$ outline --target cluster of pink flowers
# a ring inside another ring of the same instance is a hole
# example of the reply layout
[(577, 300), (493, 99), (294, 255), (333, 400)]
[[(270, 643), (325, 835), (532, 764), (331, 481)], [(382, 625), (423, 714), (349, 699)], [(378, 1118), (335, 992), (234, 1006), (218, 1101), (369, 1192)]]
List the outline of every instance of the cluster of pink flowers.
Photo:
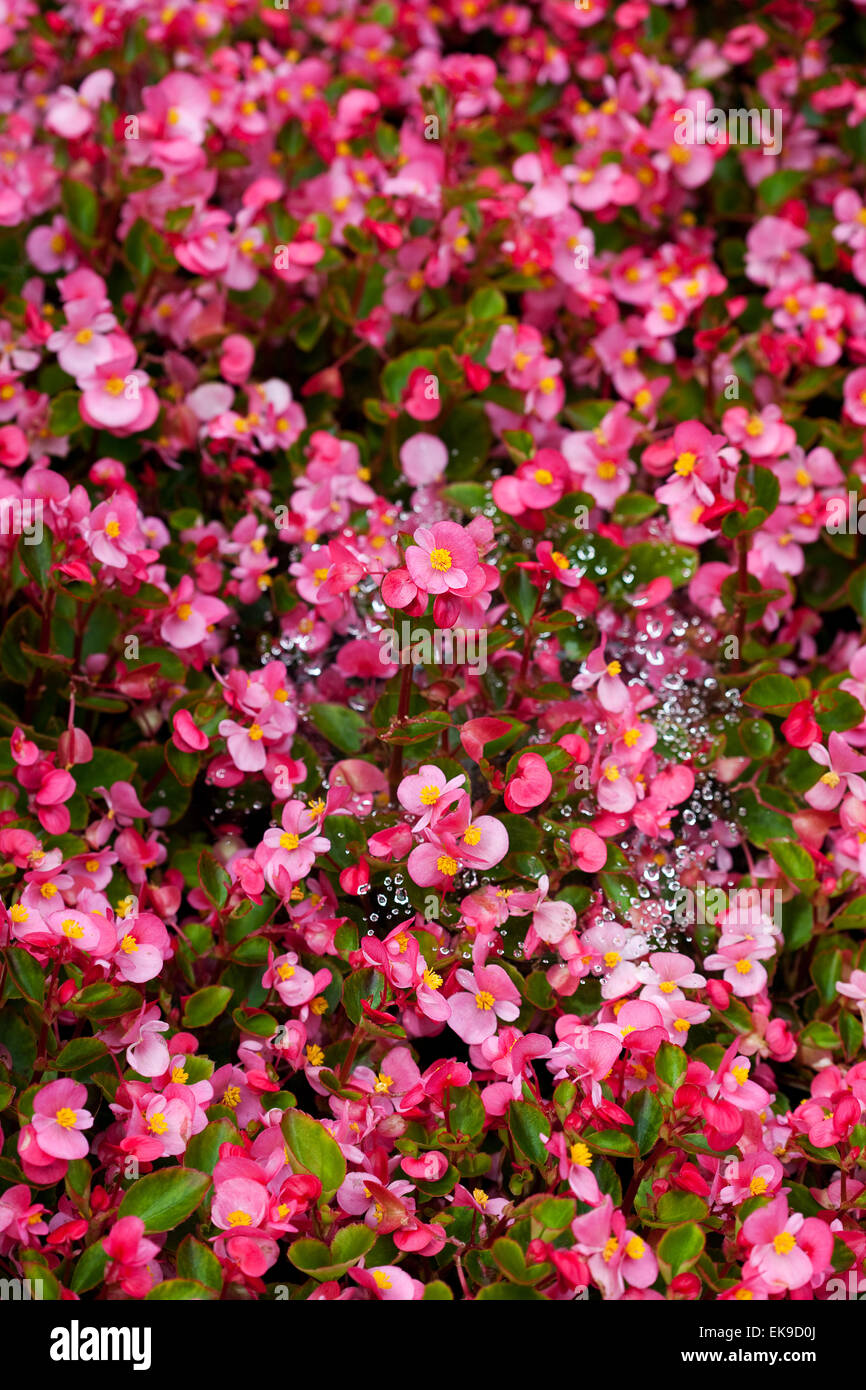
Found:
[[(866, 572), (859, 520), (866, 477), (866, 189), (859, 164), (866, 84), (851, 54), (861, 29), (840, 3), (750, 5), (734, 27), (688, 0), (383, 3), (110, 0), (0, 5), (0, 267), (0, 1217), (0, 1273), (42, 1280), (53, 1299), (828, 1301), (838, 1274), (866, 1275), (866, 947)], [(720, 134), (707, 111), (735, 117), (744, 90), (774, 122)]]

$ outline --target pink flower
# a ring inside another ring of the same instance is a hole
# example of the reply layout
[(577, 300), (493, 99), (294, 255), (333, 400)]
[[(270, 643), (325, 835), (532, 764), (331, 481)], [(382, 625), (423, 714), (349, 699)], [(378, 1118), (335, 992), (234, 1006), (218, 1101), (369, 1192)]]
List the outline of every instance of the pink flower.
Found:
[(205, 751), (210, 745), (210, 740), (206, 734), (198, 728), (189, 712), (183, 709), (173, 714), (173, 726), (172, 741), (179, 751), (186, 753), (195, 753)]
[(423, 367), (418, 367), (412, 370), (402, 394), (402, 400), (405, 411), (415, 420), (424, 421), (434, 419), (439, 415), (441, 408), (436, 377)]
[(472, 574), (478, 569), (478, 553), (475, 544), (464, 528), (453, 522), (436, 522), (430, 529), (420, 528), (414, 533), (415, 544), (408, 548), (405, 555), (406, 566), (413, 581), (418, 588), (434, 594), (466, 589)]
[(163, 640), (178, 650), (185, 650), (204, 641), (210, 628), (229, 615), (229, 607), (220, 600), (198, 592), (192, 580), (188, 575), (184, 575), (174, 593), (168, 610), (161, 622), (160, 633)]
[(309, 810), (301, 800), (293, 799), (285, 802), (282, 811), (282, 828), (271, 828), (265, 832), (264, 839), (255, 852), (255, 858), (262, 866), (266, 880), (273, 891), (287, 898), (293, 884), (306, 876), (312, 869), (317, 853), (326, 853), (330, 848), (330, 840), (318, 833), (319, 817)]
[(80, 414), (85, 423), (97, 429), (105, 428), (118, 435), (125, 435), (146, 430), (154, 423), (159, 412), (159, 400), (148, 384), (149, 378), (143, 371), (135, 369), (135, 349), (133, 344), (121, 334), (113, 333), (109, 335), (110, 355), (91, 366), (80, 379), (82, 394), (79, 405)]
[(496, 1032), (498, 1019), (511, 1023), (519, 1016), (521, 996), (505, 971), (499, 966), (476, 965), (474, 971), (458, 969), (455, 976), (464, 992), (449, 996), (451, 1012), (449, 1026), (465, 1043), (476, 1044), (482, 1042)]
[(816, 1217), (806, 1218), (800, 1212), (789, 1213), (787, 1198), (781, 1194), (767, 1206), (751, 1213), (743, 1223), (742, 1237), (752, 1247), (743, 1271), (746, 1278), (755, 1275), (764, 1280), (772, 1292), (801, 1289), (813, 1279), (827, 1273), (832, 1257), (833, 1235), (828, 1225)]
[(85, 1107), (88, 1092), (83, 1084), (67, 1079), (59, 1079), (41, 1088), (34, 1099), (32, 1124), (40, 1148), (44, 1153), (59, 1159), (72, 1160), (84, 1158), (88, 1152), (89, 1144), (82, 1131), (93, 1127), (93, 1117)]
[(594, 873), (604, 867), (607, 859), (607, 846), (604, 840), (589, 827), (581, 827), (572, 832), (569, 843), (578, 867), (583, 871), (589, 873)]
[(655, 1253), (643, 1238), (628, 1230), (622, 1212), (614, 1209), (611, 1197), (605, 1193), (600, 1204), (592, 1211), (575, 1219), (571, 1227), (578, 1252), (589, 1257), (589, 1266), (594, 1281), (602, 1291), (605, 1298), (621, 1298), (626, 1283), (636, 1288), (647, 1289), (656, 1281), (658, 1269)]
[(828, 748), (817, 742), (810, 746), (809, 753), (812, 760), (827, 769), (812, 788), (805, 792), (805, 800), (817, 810), (826, 811), (835, 808), (847, 792), (862, 802), (866, 800), (866, 781), (858, 774), (866, 768), (866, 757), (855, 753), (840, 734), (834, 731), (829, 734)]
[(397, 793), (400, 804), (412, 814), (420, 817), (413, 827), (416, 832), (424, 830), (430, 822), (435, 809), (451, 805), (461, 795), (466, 780), (464, 772), (448, 779), (436, 765), (421, 765), (418, 772), (404, 777), (398, 786)]
[(447, 449), (443, 442), (435, 436), (425, 433), (417, 433), (405, 441), (400, 450), (400, 460), (404, 476), (416, 488), (436, 482), (445, 471), (448, 461)]
[(704, 968), (710, 970), (722, 970), (724, 979), (738, 997), (747, 998), (759, 993), (767, 983), (767, 974), (760, 961), (774, 956), (776, 949), (774, 943), (758, 944), (753, 938), (727, 944), (720, 942), (719, 951), (707, 956), (704, 961)]
[(619, 713), (627, 707), (629, 696), (628, 689), (620, 678), (622, 668), (619, 661), (606, 662), (603, 644), (591, 652), (584, 663), (584, 670), (576, 676), (572, 682), (572, 688), (579, 691), (586, 691), (597, 685), (597, 696), (603, 709), (612, 713)]
[(510, 812), (522, 813), (541, 805), (551, 793), (553, 783), (552, 776), (543, 758), (531, 752), (526, 752), (520, 756), (515, 773), (505, 786), (504, 797), (507, 808)]

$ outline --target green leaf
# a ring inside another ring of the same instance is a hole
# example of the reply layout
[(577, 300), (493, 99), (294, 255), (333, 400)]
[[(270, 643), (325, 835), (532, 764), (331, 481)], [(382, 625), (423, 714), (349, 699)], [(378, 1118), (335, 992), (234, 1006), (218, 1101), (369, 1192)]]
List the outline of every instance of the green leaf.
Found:
[(532, 583), (526, 571), (515, 566), (505, 576), (502, 587), (508, 602), (515, 611), (524, 626), (528, 625), (534, 613), (539, 596), (539, 591)]
[(198, 864), (198, 876), (202, 890), (207, 898), (216, 908), (221, 909), (227, 901), (230, 881), (227, 872), (209, 851), (203, 851), (199, 857)]
[(793, 705), (803, 699), (800, 690), (790, 677), (780, 674), (767, 674), (759, 677), (748, 686), (744, 692), (743, 697), (746, 702), (763, 709), (787, 713)]
[(674, 1227), (667, 1231), (660, 1241), (657, 1251), (658, 1260), (665, 1281), (669, 1283), (673, 1277), (689, 1268), (699, 1259), (705, 1247), (705, 1236), (700, 1227), (693, 1222), (688, 1222)]
[(97, 229), (99, 214), (99, 202), (96, 194), (91, 186), (69, 178), (64, 178), (61, 182), (61, 204), (66, 219), (74, 233), (79, 234), (85, 243), (92, 241)]
[[(24, 568), (43, 591), (48, 587), (49, 573), (52, 560), (53, 536), (50, 530), (43, 526), (40, 541), (36, 544), (32, 544), (30, 535), (21, 535), (18, 545), (18, 554)], [(22, 520), (30, 531), (29, 514), (23, 513)]]
[(108, 1261), (101, 1239), (85, 1249), (79, 1258), (72, 1275), (70, 1286), (73, 1292), (78, 1293), (86, 1292), (102, 1282)]
[(837, 999), (836, 986), (842, 976), (843, 958), (840, 950), (825, 950), (817, 953), (812, 961), (810, 972), (818, 990), (823, 1005), (831, 1005)]
[(657, 1210), (658, 1220), (666, 1224), (672, 1224), (687, 1221), (702, 1221), (708, 1214), (708, 1206), (696, 1193), (671, 1190), (663, 1194), (659, 1199)]
[(4, 950), (9, 970), (16, 985), (24, 997), (41, 1006), (44, 998), (45, 975), (35, 959), (24, 948), (9, 946)]
[[(220, 1147), (223, 1143), (240, 1144), (240, 1135), (234, 1125), (227, 1119), (218, 1119), (211, 1122), (202, 1130), (190, 1139), (184, 1156), (187, 1163), (194, 1169), (202, 1173), (212, 1173), (218, 1160)], [(219, 1097), (215, 1097), (215, 1103), (219, 1102)]]
[(119, 1208), (119, 1216), (137, 1215), (143, 1220), (147, 1233), (160, 1233), (173, 1229), (196, 1211), (212, 1184), (212, 1179), (207, 1174), (185, 1167), (173, 1167), (154, 1172), (139, 1179), (125, 1194)]
[(232, 996), (232, 988), (215, 985), (205, 987), (197, 991), (188, 998), (184, 1008), (182, 1020), (183, 1025), (193, 1028), (206, 1026), (223, 1012)]
[(679, 1087), (687, 1071), (688, 1059), (684, 1050), (672, 1043), (666, 1041), (661, 1043), (655, 1058), (655, 1068), (656, 1074), (660, 1080), (675, 1090)]
[(841, 1041), (835, 1031), (829, 1024), (819, 1021), (813, 1021), (803, 1029), (799, 1036), (800, 1046), (806, 1046), (822, 1050), (833, 1050), (841, 1047)]
[(179, 1245), (177, 1257), (177, 1272), (181, 1279), (195, 1281), (217, 1292), (221, 1291), (223, 1283), (222, 1268), (218, 1259), (209, 1246), (191, 1236), (187, 1235)]
[(471, 1085), (453, 1089), (450, 1094), (451, 1098), (450, 1119), (452, 1131), (468, 1138), (473, 1138), (481, 1133), (484, 1127), (486, 1112), (477, 1087)]
[(802, 185), (807, 175), (803, 171), (795, 170), (781, 170), (763, 179), (758, 185), (758, 193), (769, 208), (775, 208), (779, 206), (794, 194)]
[(612, 520), (616, 525), (636, 525), (654, 515), (659, 509), (660, 504), (652, 497), (647, 494), (637, 491), (630, 491), (617, 499), (613, 509)]
[(367, 724), (364, 717), (350, 708), (336, 704), (325, 703), (312, 705), (310, 712), (310, 719), (329, 742), (342, 751), (349, 754), (358, 752), (362, 746), (362, 732)]
[(383, 976), (369, 968), (358, 970), (346, 977), (343, 985), (342, 1002), (350, 1021), (356, 1025), (360, 1023), (362, 1016), (361, 1001), (365, 1000), (375, 1008), (381, 1002), (384, 982)]
[(322, 1200), (327, 1202), (344, 1180), (346, 1173), (346, 1163), (339, 1146), (320, 1122), (298, 1110), (290, 1110), (283, 1116), (282, 1129), (289, 1148), (301, 1169), (318, 1177), (322, 1184)]
[(453, 1294), (450, 1289), (444, 1282), (437, 1280), (433, 1280), (425, 1286), (424, 1293), (421, 1301), (453, 1301)]
[(667, 543), (659, 544), (648, 542), (640, 542), (628, 550), (628, 565), (635, 572), (637, 589), (659, 577), (668, 577), (675, 589), (686, 583), (694, 576), (698, 562), (698, 554), (694, 548)]
[(654, 1146), (657, 1141), (664, 1116), (660, 1102), (653, 1092), (646, 1088), (631, 1095), (625, 1107), (634, 1120), (633, 1136), (640, 1154), (648, 1153)]
[(507, 311), (507, 301), (500, 291), (494, 288), (486, 287), (478, 290), (473, 294), (466, 308), (467, 317), (474, 322), (501, 318)]
[(547, 1197), (532, 1208), (532, 1217), (545, 1229), (556, 1231), (564, 1230), (576, 1216), (576, 1207), (574, 1199), (569, 1197)]
[(550, 1134), (550, 1124), (538, 1106), (529, 1102), (516, 1100), (509, 1103), (508, 1122), (510, 1131), (516, 1145), (525, 1156), (542, 1169), (550, 1162), (550, 1155), (542, 1140), (543, 1135), (546, 1139)]
[(332, 1256), (340, 1263), (353, 1263), (359, 1259), (371, 1249), (376, 1239), (374, 1232), (362, 1224), (351, 1224), (339, 1230), (333, 1241), (331, 1249)]
[(74, 1039), (65, 1045), (53, 1063), (54, 1067), (59, 1071), (77, 1071), (91, 1066), (108, 1052), (105, 1044), (96, 1037)]
[(177, 1278), (164, 1281), (154, 1286), (145, 1296), (145, 1301), (209, 1301), (217, 1298), (219, 1292), (213, 1288), (193, 1279)]
[(475, 1301), (547, 1301), (545, 1295), (529, 1285), (521, 1285), (510, 1283), (499, 1282), (483, 1286), (475, 1296)]
[(816, 721), (824, 734), (832, 732), (842, 732), (856, 727), (862, 722), (866, 713), (858, 700), (848, 692), (836, 689), (819, 691), (815, 704)]
[(73, 775), (75, 779), (78, 790), (86, 795), (92, 794), (97, 786), (108, 788), (116, 781), (132, 782), (137, 772), (137, 765), (132, 759), (114, 750), (95, 747), (92, 760), (75, 768)]
[(740, 724), (738, 732), (744, 748), (749, 757), (755, 760), (762, 760), (769, 756), (772, 751), (774, 743), (774, 733), (772, 725), (768, 721), (761, 719), (745, 720)]
[(771, 856), (788, 878), (796, 882), (807, 882), (815, 877), (815, 866), (811, 855), (798, 844), (790, 840), (770, 840), (766, 846)]

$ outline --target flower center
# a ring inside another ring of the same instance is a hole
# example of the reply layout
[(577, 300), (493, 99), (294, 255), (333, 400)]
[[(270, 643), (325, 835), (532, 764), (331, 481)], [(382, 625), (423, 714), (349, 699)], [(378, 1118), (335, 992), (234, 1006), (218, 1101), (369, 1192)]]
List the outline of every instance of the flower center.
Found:
[(796, 1246), (796, 1240), (793, 1234), (787, 1231), (783, 1231), (775, 1236), (773, 1242), (774, 1251), (778, 1254), (782, 1255), (790, 1253)]
[(457, 861), (452, 857), (448, 855), (441, 855), (437, 860), (436, 866), (438, 871), (448, 877), (453, 877), (456, 873), (458, 868)]
[(479, 1010), (484, 1012), (492, 1010), (494, 1005), (494, 997), (487, 991), (481, 990), (476, 993), (475, 997), (476, 1005)]
[(77, 1117), (75, 1111), (68, 1107), (63, 1107), (56, 1112), (55, 1118), (58, 1124), (65, 1129), (69, 1129), (75, 1126)]
[(423, 787), (420, 793), (420, 800), (423, 805), (428, 806), (435, 805), (439, 799), (440, 791), (438, 787), (431, 784)]
[(449, 551), (444, 548), (436, 547), (430, 553), (430, 564), (433, 569), (440, 572), (446, 572), (450, 570), (452, 566), (452, 559)]
[(282, 849), (289, 851), (295, 851), (299, 846), (300, 840), (298, 835), (290, 833), (284, 833), (280, 838), (279, 844)]
[(674, 465), (674, 471), (680, 476), (685, 477), (690, 475), (694, 470), (697, 460), (697, 456), (692, 452), (688, 451), (681, 454), (677, 459)]
[(591, 1153), (587, 1145), (581, 1142), (577, 1142), (570, 1146), (569, 1155), (571, 1163), (578, 1166), (585, 1167), (590, 1166), (592, 1159)]
[(123, 391), (124, 384), (123, 377), (115, 376), (105, 381), (104, 386), (105, 391), (109, 394), (116, 397)]

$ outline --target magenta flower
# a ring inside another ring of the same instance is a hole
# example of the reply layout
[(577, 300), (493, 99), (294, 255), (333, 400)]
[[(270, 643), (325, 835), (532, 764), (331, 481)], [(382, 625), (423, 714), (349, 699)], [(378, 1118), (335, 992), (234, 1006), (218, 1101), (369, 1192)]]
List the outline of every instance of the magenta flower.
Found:
[(801, 1289), (815, 1278), (828, 1273), (833, 1249), (833, 1234), (828, 1225), (816, 1217), (807, 1218), (800, 1212), (789, 1213), (787, 1198), (781, 1194), (767, 1206), (751, 1213), (743, 1223), (742, 1236), (752, 1248), (743, 1271), (746, 1278), (754, 1274), (764, 1280), (772, 1292)]
[(474, 971), (458, 969), (455, 976), (463, 991), (449, 997), (451, 1013), (448, 1026), (466, 1043), (475, 1044), (482, 1042), (496, 1032), (498, 1019), (512, 1023), (518, 1016), (520, 1009), (520, 994), (504, 970), (496, 965), (476, 965)]
[(463, 773), (448, 779), (436, 765), (425, 764), (420, 767), (417, 773), (404, 777), (400, 783), (397, 792), (399, 802), (409, 812), (420, 817), (413, 828), (416, 832), (426, 829), (436, 809), (451, 805), (462, 793), (466, 779)]
[(505, 787), (504, 794), (505, 804), (510, 812), (523, 813), (540, 805), (547, 799), (552, 789), (553, 779), (545, 761), (537, 753), (525, 752), (519, 758), (516, 771)]
[(866, 756), (859, 755), (849, 746), (841, 735), (835, 731), (830, 733), (827, 747), (817, 742), (810, 745), (809, 752), (812, 759), (826, 769), (816, 784), (805, 793), (805, 800), (817, 810), (828, 811), (836, 807), (847, 792), (862, 802), (866, 801), (866, 780), (857, 774), (866, 769)]
[(597, 695), (603, 710), (613, 713), (619, 713), (627, 707), (629, 696), (628, 689), (620, 678), (622, 667), (619, 661), (606, 662), (603, 644), (591, 652), (584, 663), (584, 670), (573, 679), (572, 688), (579, 691), (585, 691), (597, 686)]
[(179, 650), (185, 650), (204, 641), (210, 629), (228, 615), (230, 611), (227, 605), (220, 600), (199, 592), (190, 578), (184, 575), (172, 597), (170, 607), (161, 622), (160, 633), (164, 641)]
[(89, 1145), (82, 1132), (93, 1126), (93, 1115), (86, 1109), (87, 1091), (83, 1084), (67, 1079), (59, 1079), (41, 1088), (34, 1099), (32, 1124), (39, 1146), (43, 1153), (65, 1160), (83, 1159), (88, 1153)]
[(478, 553), (476, 545), (464, 528), (454, 522), (436, 522), (431, 528), (420, 528), (414, 532), (414, 545), (408, 547), (405, 556), (405, 563), (412, 580), (418, 588), (434, 594), (467, 589), (471, 574), (478, 569)]

